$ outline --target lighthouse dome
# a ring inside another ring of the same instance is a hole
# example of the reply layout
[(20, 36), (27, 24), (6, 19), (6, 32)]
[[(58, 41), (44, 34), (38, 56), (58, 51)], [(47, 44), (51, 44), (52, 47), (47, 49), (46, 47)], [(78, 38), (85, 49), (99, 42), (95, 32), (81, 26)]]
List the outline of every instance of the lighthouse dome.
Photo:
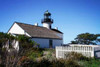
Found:
[(52, 14), (49, 12), (47, 11), (49, 10), (45, 11), (44, 15), (46, 16), (50, 16)]

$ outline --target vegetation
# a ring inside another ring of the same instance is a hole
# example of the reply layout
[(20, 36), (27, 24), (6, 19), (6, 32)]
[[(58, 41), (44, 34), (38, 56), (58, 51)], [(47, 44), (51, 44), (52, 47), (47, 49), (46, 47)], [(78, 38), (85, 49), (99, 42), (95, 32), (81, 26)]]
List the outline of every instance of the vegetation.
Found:
[[(5, 67), (15, 67), (19, 61), (21, 57), (22, 58), (24, 56), (25, 56), (26, 52), (29, 52), (27, 51), (34, 47), (38, 45), (38, 44), (31, 40), (30, 39), (29, 37), (23, 35), (19, 35), (15, 37), (9, 34), (0, 32), (0, 65), (3, 65)], [(20, 51), (18, 52), (12, 48), (11, 49), (13, 40), (19, 41), (20, 45), (19, 43), (20, 49)], [(7, 45), (8, 45), (10, 46), (9, 50), (7, 47), (3, 47)]]
[(74, 52), (68, 52), (70, 53), (66, 53), (65, 56), (66, 59), (75, 60), (79, 61), (82, 60), (88, 60), (90, 59), (84, 56), (80, 53)]
[(100, 60), (98, 59), (93, 58), (88, 61), (83, 61), (85, 60), (80, 61), (80, 64), (84, 67), (100, 67)]
[[(56, 59), (55, 54), (55, 50), (53, 49), (46, 49), (46, 48), (44, 49), (36, 47), (39, 45), (36, 42), (32, 41), (31, 41), (29, 37), (22, 35), (18, 35), (20, 36), (15, 37), (9, 34), (4, 33), (0, 33), (0, 67), (100, 67), (100, 60), (98, 59), (92, 58), (88, 58), (84, 56), (81, 54), (73, 52), (65, 54), (66, 58), (65, 56), (65, 59)], [(19, 41), (20, 43), (20, 51), (18, 52), (15, 50), (11, 48), (10, 48), (10, 52), (5, 48), (3, 48), (3, 44), (4, 46), (8, 40), (10, 43), (10, 47), (12, 47), (11, 44), (11, 43), (14, 39)]]
[(69, 52), (66, 58), (67, 59), (58, 59), (52, 60), (52, 61), (45, 58), (44, 60), (44, 58), (39, 61), (35, 61), (27, 57), (24, 57), (24, 60), (20, 62), (22, 63), (20, 65), (23, 67), (99, 67), (100, 66), (99, 62), (100, 64), (100, 60), (98, 59), (92, 58), (88, 58), (84, 56), (81, 54), (73, 52), (70, 53)]
[(6, 33), (0, 32), (0, 48), (2, 48), (2, 46), (6, 44), (7, 41), (12, 41), (15, 37), (11, 35)]
[(100, 34), (93, 34), (87, 33), (83, 33), (78, 35), (77, 36), (75, 39), (75, 41), (71, 41), (71, 44), (85, 44), (90, 45), (91, 44), (96, 45), (99, 41), (100, 43), (100, 38), (99, 40)]
[(32, 48), (28, 50), (25, 54), (25, 56), (26, 56), (32, 60), (35, 61), (38, 59), (39, 60), (38, 58), (41, 58), (43, 55), (43, 49), (37, 48)]

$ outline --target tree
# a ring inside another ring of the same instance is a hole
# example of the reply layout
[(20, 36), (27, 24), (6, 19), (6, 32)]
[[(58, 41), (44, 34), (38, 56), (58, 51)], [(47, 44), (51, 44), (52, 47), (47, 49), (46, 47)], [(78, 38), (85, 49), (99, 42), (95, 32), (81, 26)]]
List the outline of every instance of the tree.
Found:
[[(31, 49), (35, 47), (33, 46), (38, 44), (37, 43), (33, 41), (28, 37), (23, 35), (13, 36), (9, 34), (1, 32), (0, 33), (0, 67), (1, 67), (2, 64), (2, 67), (18, 67), (18, 63), (23, 56), (30, 50), (33, 50)], [(6, 41), (9, 41), (9, 45), (13, 46), (12, 45), (13, 40), (15, 40), (19, 41), (20, 45), (19, 43), (20, 48), (21, 46), (20, 51), (17, 52), (17, 51), (12, 48), (10, 48), (10, 53), (6, 48), (2, 47), (8, 42)]]
[(32, 40), (31, 39), (30, 37), (23, 35), (19, 35), (16, 37), (16, 41), (17, 39), (21, 45), (20, 46), (19, 44), (20, 48), (25, 48), (26, 49), (27, 48), (28, 49), (32, 47), (38, 47), (39, 45), (39, 44)]
[(87, 33), (83, 33), (78, 35), (77, 36), (75, 39), (75, 41), (71, 41), (71, 44), (84, 44), (91, 45), (89, 44), (95, 45), (99, 42), (100, 42), (99, 36), (100, 38), (100, 34), (93, 34)]
[(3, 45), (4, 46), (7, 42), (9, 39), (10, 42), (14, 40), (16, 38), (10, 34), (5, 33), (1, 32), (0, 33), (0, 47), (1, 49)]

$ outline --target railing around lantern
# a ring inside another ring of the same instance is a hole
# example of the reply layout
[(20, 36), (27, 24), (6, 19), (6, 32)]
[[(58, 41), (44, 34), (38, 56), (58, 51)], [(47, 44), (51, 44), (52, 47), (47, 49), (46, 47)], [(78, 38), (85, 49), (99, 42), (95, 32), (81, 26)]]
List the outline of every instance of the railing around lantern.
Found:
[(53, 19), (48, 19), (50, 18), (46, 19), (48, 18), (44, 19), (41, 20), (43, 24), (45, 22), (49, 22), (53, 23)]

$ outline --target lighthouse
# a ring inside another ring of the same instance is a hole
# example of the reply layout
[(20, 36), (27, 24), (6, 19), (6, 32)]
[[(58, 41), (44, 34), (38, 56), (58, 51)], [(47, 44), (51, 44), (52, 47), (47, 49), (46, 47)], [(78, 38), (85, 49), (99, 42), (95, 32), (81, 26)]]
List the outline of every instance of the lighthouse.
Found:
[(51, 13), (49, 12), (47, 11), (49, 10), (45, 11), (44, 15), (44, 19), (42, 21), (43, 27), (45, 27), (49, 29), (53, 28), (52, 27), (53, 19), (51, 19)]

